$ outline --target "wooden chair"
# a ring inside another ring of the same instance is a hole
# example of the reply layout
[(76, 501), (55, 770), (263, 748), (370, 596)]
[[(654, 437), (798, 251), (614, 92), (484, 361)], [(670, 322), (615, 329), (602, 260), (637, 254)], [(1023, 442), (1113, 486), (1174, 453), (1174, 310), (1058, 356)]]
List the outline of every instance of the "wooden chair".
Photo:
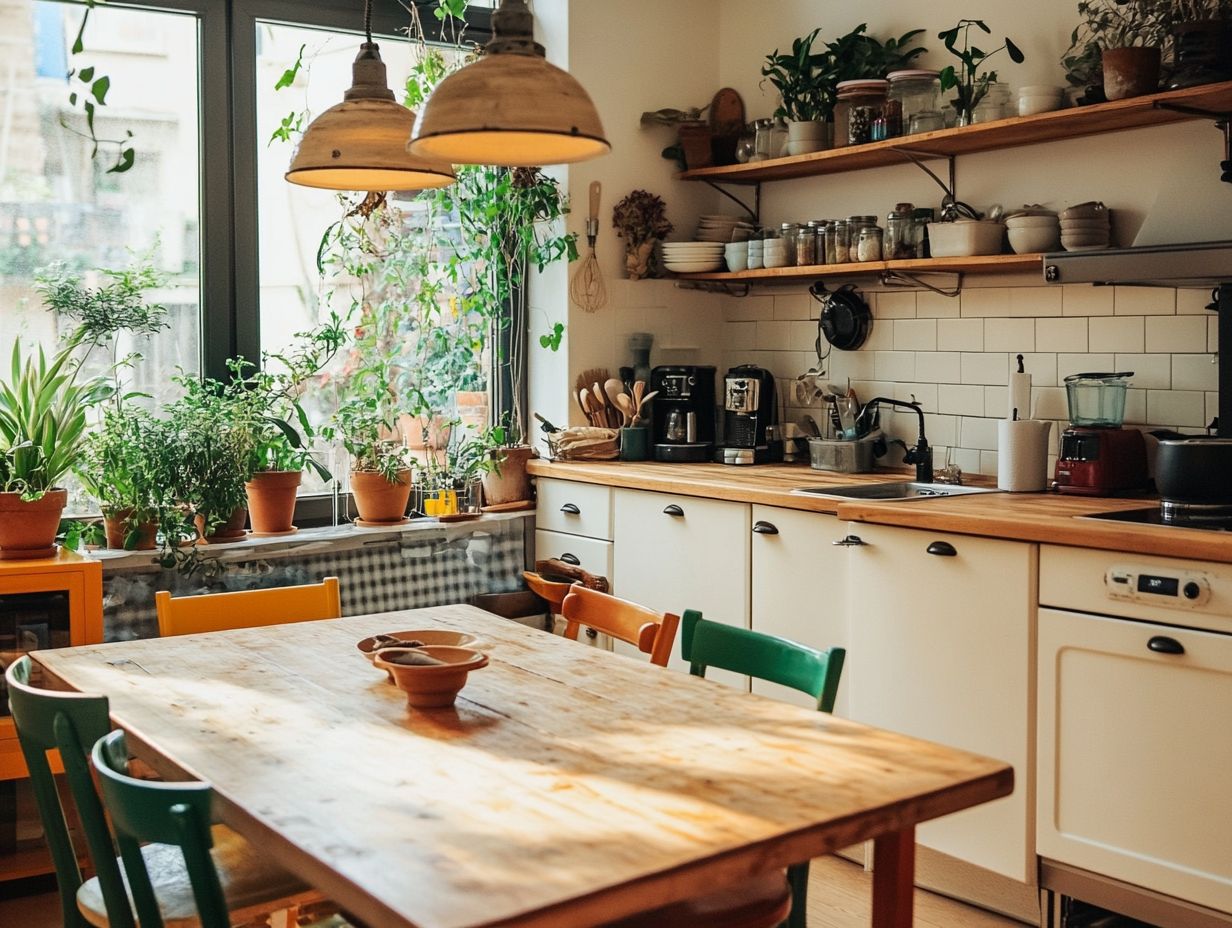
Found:
[[(681, 654), (690, 664), (690, 673), (703, 678), (708, 667), (712, 666), (775, 683), (806, 693), (814, 698), (819, 711), (832, 712), (845, 658), (845, 649), (837, 647), (822, 651), (779, 637), (703, 619), (699, 611), (685, 610), (681, 632)], [(787, 928), (805, 928), (809, 863), (805, 862), (788, 868), (788, 879), (792, 892), (792, 909)]]
[(671, 654), (680, 618), (672, 613), (660, 614), (640, 605), (574, 584), (568, 590), (562, 601), (561, 614), (566, 621), (565, 637), (576, 641), (582, 627), (588, 627), (635, 646), (642, 652), (650, 654), (651, 663), (665, 667)]
[[(103, 809), (90, 772), (87, 751), (111, 730), (107, 697), (38, 689), (30, 685), (31, 659), (25, 655), (10, 665), (5, 674), (11, 712), (56, 872), (64, 928), (135, 928), (135, 921)], [(280, 910), (282, 924), (295, 924), (289, 911), (301, 903), (321, 900), (319, 895), (274, 865), (240, 836), (224, 826), (209, 827), (207, 817), (204, 827), (220, 862), (225, 926), (227, 906), (238, 923)], [(199, 926), (183, 858), (175, 848), (158, 842), (140, 849), (148, 879), (164, 902), (164, 918), (169, 928)], [(95, 877), (83, 880), (78, 850), (73, 843), (47, 752), (58, 750)], [(160, 925), (137, 912), (142, 928)], [(150, 783), (151, 789), (166, 785)]]
[(547, 580), (539, 573), (532, 571), (523, 571), (522, 576), (529, 590), (545, 601), (553, 615), (560, 615), (564, 599), (573, 584), (568, 582), (562, 582)]
[(326, 577), (321, 583), (277, 588), (172, 598), (169, 592), (157, 591), (155, 597), (160, 636), (165, 637), (341, 617), (339, 583), (336, 577)]

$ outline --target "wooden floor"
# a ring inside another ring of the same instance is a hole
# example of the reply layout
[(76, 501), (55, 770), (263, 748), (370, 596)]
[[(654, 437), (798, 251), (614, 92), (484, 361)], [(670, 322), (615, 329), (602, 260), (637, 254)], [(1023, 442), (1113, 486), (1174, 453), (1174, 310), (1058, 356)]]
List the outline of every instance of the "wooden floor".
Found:
[[(868, 928), (870, 915), (871, 877), (858, 866), (842, 859), (831, 857), (815, 861), (810, 869), (809, 908), (808, 928)], [(915, 928), (1021, 928), (1021, 923), (974, 908), (922, 890), (916, 890)], [(52, 894), (0, 901), (0, 925), (24, 928), (60, 928), (61, 922), (57, 896)]]

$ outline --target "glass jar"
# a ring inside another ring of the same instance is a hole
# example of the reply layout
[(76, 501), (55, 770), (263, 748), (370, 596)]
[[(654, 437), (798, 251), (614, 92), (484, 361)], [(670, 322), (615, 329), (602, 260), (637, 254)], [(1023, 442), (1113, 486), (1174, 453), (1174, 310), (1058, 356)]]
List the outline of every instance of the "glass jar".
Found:
[(935, 221), (935, 214), (933, 208), (918, 208), (913, 211), (913, 220), (915, 228), (914, 236), (915, 258), (927, 258), (931, 256), (928, 234), (928, 223)]
[(875, 262), (883, 260), (883, 230), (875, 225), (861, 227), (857, 243), (857, 261), (862, 262)]
[(829, 222), (826, 228), (826, 264), (838, 264), (847, 263), (851, 260), (850, 253), (850, 225), (846, 220), (836, 219)]
[(914, 225), (913, 215), (914, 207), (912, 203), (900, 203), (888, 214), (883, 243), (883, 260), (907, 260), (915, 258)]
[(779, 236), (785, 242), (785, 250), (787, 262), (789, 266), (797, 264), (796, 255), (796, 250), (798, 234), (801, 226), (795, 223), (784, 222), (781, 225)]
[(872, 215), (856, 215), (849, 218), (847, 222), (849, 247), (847, 260), (851, 262), (859, 262), (859, 234), (862, 229), (877, 226), (877, 217)]
[(786, 153), (786, 146), (788, 138), (788, 130), (786, 121), (781, 117), (775, 117), (772, 122), (770, 130), (770, 142), (769, 155), (771, 159), (783, 157)]
[(943, 117), (941, 111), (941, 92), (939, 75), (937, 71), (911, 69), (892, 72), (887, 77), (889, 84), (887, 99), (890, 104), (896, 104), (897, 108), (901, 134), (911, 134), (943, 127)]
[(988, 84), (986, 92), (974, 109), (973, 123), (985, 123), (1007, 118), (1010, 114), (1009, 110), (1010, 92), (1007, 84), (1000, 82), (993, 82)]
[(749, 159), (749, 163), (754, 163), (769, 160), (772, 142), (773, 123), (772, 119), (759, 119), (754, 122), (755, 130), (755, 152)]
[(889, 84), (887, 80), (856, 80), (840, 82), (837, 86), (837, 101), (835, 109), (836, 129), (835, 145), (839, 146), (839, 137), (845, 139), (844, 145), (854, 145), (865, 144), (874, 140), (875, 123), (880, 125), (879, 132), (888, 131), (886, 120), (886, 103)]
[(795, 265), (800, 266), (808, 266), (820, 263), (817, 254), (817, 229), (812, 221), (805, 225), (797, 226), (795, 244)]

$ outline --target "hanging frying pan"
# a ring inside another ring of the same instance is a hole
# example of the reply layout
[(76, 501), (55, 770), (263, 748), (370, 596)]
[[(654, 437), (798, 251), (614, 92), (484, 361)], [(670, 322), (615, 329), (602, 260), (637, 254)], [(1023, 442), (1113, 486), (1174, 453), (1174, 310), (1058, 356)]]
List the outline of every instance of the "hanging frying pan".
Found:
[(846, 284), (835, 291), (827, 291), (823, 281), (818, 281), (810, 287), (810, 294), (823, 305), (819, 317), (817, 347), (820, 356), (822, 337), (835, 348), (846, 351), (858, 350), (865, 342), (871, 330), (873, 320), (869, 307), (852, 284)]

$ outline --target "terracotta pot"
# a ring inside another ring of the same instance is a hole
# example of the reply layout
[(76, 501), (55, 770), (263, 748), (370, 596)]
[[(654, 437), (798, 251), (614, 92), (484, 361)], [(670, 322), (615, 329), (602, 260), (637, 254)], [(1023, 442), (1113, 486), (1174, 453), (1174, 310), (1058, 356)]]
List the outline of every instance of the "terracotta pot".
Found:
[(67, 503), (67, 491), (63, 489), (53, 489), (46, 492), (40, 499), (30, 502), (22, 501), (19, 493), (0, 493), (0, 560), (11, 560), (49, 557), (55, 555), (55, 539), (63, 510)]
[(248, 499), (252, 530), (256, 534), (285, 534), (294, 530), (293, 523), (298, 489), (302, 480), (302, 471), (263, 471), (254, 474), (251, 481), (245, 484)]
[(1106, 98), (1111, 101), (1157, 92), (1159, 85), (1161, 54), (1159, 47), (1130, 47), (1130, 48), (1103, 49), (1102, 56), (1103, 82)]
[[(389, 673), (397, 687), (405, 693), (410, 706), (418, 708), (443, 708), (454, 705), (457, 694), (464, 686), (470, 671), (479, 669), (488, 665), (488, 656), (471, 648), (436, 645), (428, 645), (418, 648), (383, 648), (373, 659), (374, 666)], [(403, 664), (395, 662), (404, 657), (432, 660), (427, 664)]]
[(246, 507), (240, 506), (235, 509), (227, 520), (223, 523), (211, 534), (205, 536), (205, 517), (199, 513), (194, 520), (198, 533), (206, 543), (224, 543), (238, 540), (246, 537), (245, 525), (247, 521), (248, 511)]
[(129, 550), (145, 551), (155, 549), (158, 524), (156, 520), (148, 519), (135, 525), (131, 524), (132, 508), (126, 508), (104, 513), (104, 527), (107, 549), (126, 550), (125, 542), (132, 528), (136, 527), (137, 533), (135, 543)]
[(396, 482), (391, 483), (381, 474), (376, 472), (352, 471), (350, 475), (351, 491), (361, 520), (370, 523), (397, 523), (403, 519), (407, 511), (411, 490), (412, 470), (408, 468), (398, 472)]
[(712, 165), (712, 130), (706, 122), (681, 122), (678, 126), (678, 143), (682, 151), (687, 170), (705, 167)]
[(499, 472), (485, 473), (482, 478), (484, 492), (485, 504), (491, 505), (521, 501), (530, 499), (530, 486), (527, 465), (534, 453), (532, 447), (522, 446), (502, 452), (503, 458), (500, 463)]

